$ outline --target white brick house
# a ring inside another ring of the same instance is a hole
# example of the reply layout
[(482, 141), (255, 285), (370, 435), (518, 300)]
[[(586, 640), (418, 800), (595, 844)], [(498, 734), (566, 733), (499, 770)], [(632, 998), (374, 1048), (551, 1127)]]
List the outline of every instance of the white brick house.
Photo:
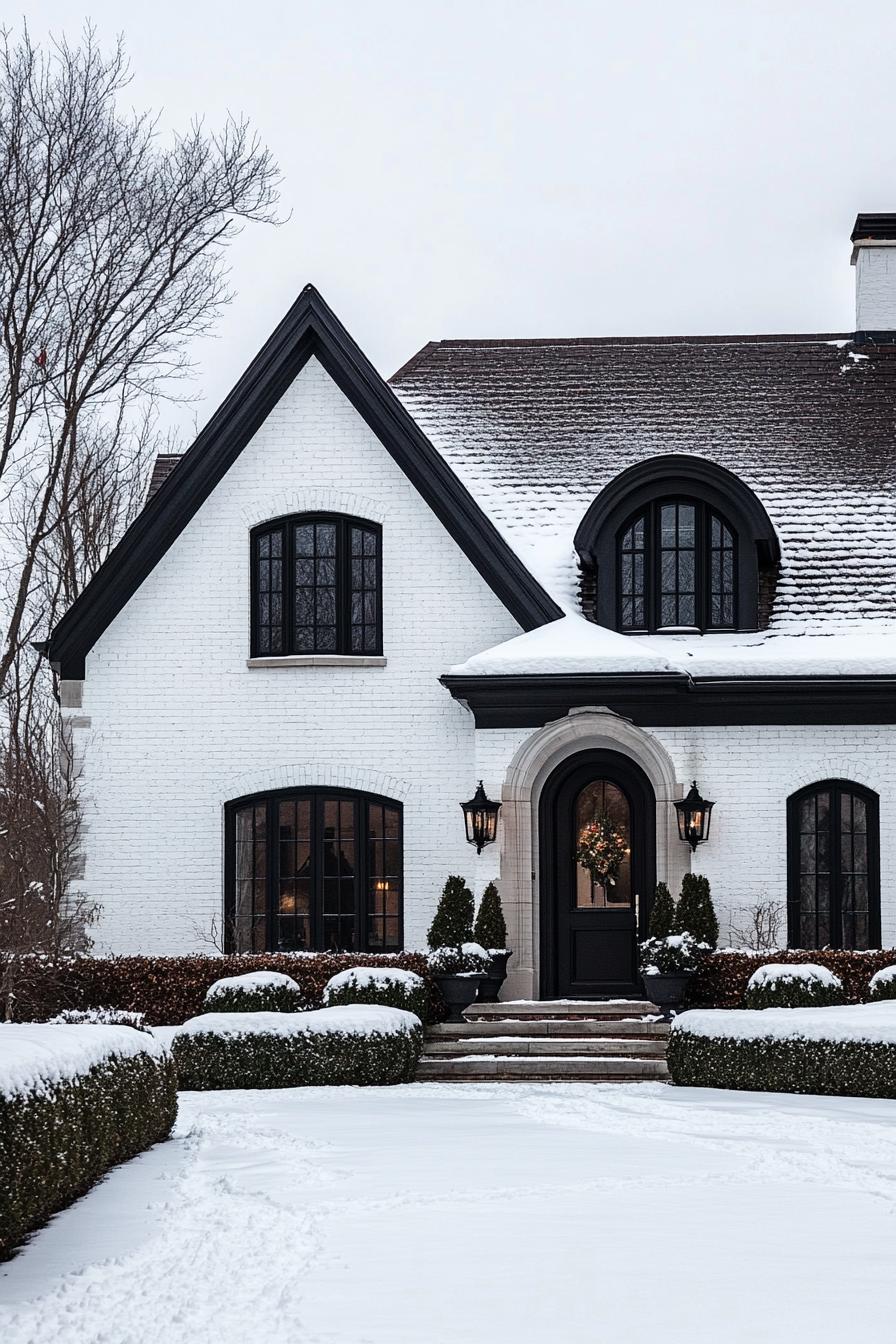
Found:
[[(159, 464), (149, 505), (47, 643), (82, 780), (85, 811), (83, 888), (102, 905), (98, 951), (172, 953), (207, 948), (213, 928), (238, 950), (340, 946), (369, 950), (421, 946), (445, 876), (463, 872), (477, 891), (498, 878), (513, 945), (508, 994), (605, 994), (633, 988), (635, 939), (658, 879), (676, 888), (690, 866), (710, 877), (725, 940), (760, 899), (778, 904), (794, 946), (896, 944), (896, 265), (896, 216), (860, 216), (854, 234), (860, 330), (847, 335), (430, 343), (386, 386), (313, 288), (306, 289), (188, 453)], [(592, 884), (573, 856), (581, 824), (605, 812), (626, 829), (631, 853), (614, 887)], [(497, 842), (477, 854), (466, 844), (460, 807), (479, 780), (502, 807)], [(679, 838), (675, 806), (693, 779), (715, 804), (709, 836), (696, 852)]]

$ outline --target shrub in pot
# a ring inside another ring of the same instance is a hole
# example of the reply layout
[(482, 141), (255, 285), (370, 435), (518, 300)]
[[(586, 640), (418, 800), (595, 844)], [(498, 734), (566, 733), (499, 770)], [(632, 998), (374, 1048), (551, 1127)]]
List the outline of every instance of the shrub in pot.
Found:
[(489, 971), (491, 960), (487, 951), (476, 943), (466, 942), (457, 948), (447, 947), (437, 948), (429, 954), (429, 967), (448, 1009), (448, 1022), (463, 1022), (463, 1011), (473, 1003), (481, 983)]
[(657, 938), (649, 938), (640, 944), (640, 956), (641, 975), (645, 993), (650, 1000), (663, 1010), (664, 1016), (669, 1017), (682, 1005), (688, 984), (698, 965), (700, 953), (705, 949), (689, 931)]
[(675, 920), (675, 903), (667, 885), (660, 881), (656, 887), (648, 927), (648, 932), (651, 939), (664, 938), (672, 933)]
[(818, 1007), (839, 1005), (845, 1002), (843, 983), (831, 970), (813, 963), (771, 963), (760, 967), (750, 976), (744, 995), (744, 1007), (749, 1009)]
[(512, 953), (507, 947), (507, 931), (500, 898), (496, 884), (491, 881), (484, 890), (476, 916), (473, 932), (473, 941), (486, 949), (490, 957), (490, 968), (486, 979), (480, 984), (478, 998), (479, 1002), (497, 1002), (501, 987), (506, 977), (507, 964)]
[(871, 1001), (878, 1001), (896, 999), (896, 965), (891, 965), (883, 968), (875, 973), (870, 979), (868, 996)]
[(698, 943), (705, 944), (711, 950), (717, 948), (719, 933), (718, 922), (711, 896), (709, 880), (701, 875), (688, 873), (684, 876), (675, 915), (674, 925), (670, 932), (679, 933), (689, 932)]

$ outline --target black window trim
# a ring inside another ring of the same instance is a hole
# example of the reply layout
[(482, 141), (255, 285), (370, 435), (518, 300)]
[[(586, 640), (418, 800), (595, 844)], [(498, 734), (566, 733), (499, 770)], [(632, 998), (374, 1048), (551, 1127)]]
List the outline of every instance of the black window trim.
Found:
[[(268, 944), (272, 942), (275, 929), (278, 864), (278, 840), (276, 813), (280, 803), (302, 798), (321, 798), (353, 801), (355, 808), (356, 853), (358, 861), (357, 888), (359, 895), (355, 911), (356, 953), (366, 955), (385, 951), (377, 948), (368, 954), (369, 878), (369, 809), (370, 805), (390, 807), (398, 812), (399, 878), (398, 950), (404, 949), (404, 822), (403, 803), (393, 798), (349, 788), (316, 785), (264, 791), (227, 801), (224, 811), (224, 951), (231, 954), (237, 952), (235, 928), (236, 888), (236, 816), (239, 811), (264, 804), (266, 808), (266, 909)], [(320, 893), (317, 889), (312, 896), (312, 941), (315, 950), (326, 951), (322, 946)], [(312, 833), (313, 851), (318, 852), (323, 834)], [(315, 864), (318, 883), (321, 876), (320, 860), (317, 856)], [(276, 952), (278, 948), (268, 946), (268, 952)]]
[[(839, 796), (844, 792), (859, 796), (865, 802), (868, 843), (869, 925), (869, 949), (879, 948), (881, 944), (880, 849), (879, 796), (874, 790), (845, 778), (838, 777), (815, 781), (792, 794), (787, 801), (787, 944), (789, 948), (801, 948), (800, 931), (800, 876), (799, 809), (804, 800), (826, 790), (831, 793), (830, 816), (839, 816)], [(839, 888), (840, 862), (840, 827), (831, 824), (832, 849), (830, 864), (832, 876), (836, 874), (837, 896), (831, 891), (831, 947), (842, 949), (841, 902)]]
[[(736, 529), (721, 508), (696, 495), (659, 494), (643, 503), (622, 522), (617, 531), (615, 541), (616, 629), (625, 634), (661, 634), (665, 632), (737, 632), (740, 594), (739, 541)], [(692, 505), (695, 509), (695, 613), (697, 620), (693, 626), (669, 626), (661, 624), (661, 509), (667, 504)], [(625, 533), (641, 519), (645, 518), (644, 585), (646, 624), (642, 627), (626, 627), (623, 622), (622, 550)], [(734, 556), (733, 605), (735, 618), (731, 624), (712, 624), (710, 618), (712, 590), (711, 557), (711, 528), (715, 518), (732, 536)]]
[[(366, 658), (383, 656), (382, 525), (372, 520), (353, 515), (324, 511), (306, 511), (267, 519), (250, 530), (250, 658), (284, 658), (329, 656)], [(295, 527), (304, 523), (333, 523), (336, 527), (336, 649), (296, 649), (295, 644)], [(351, 531), (353, 527), (371, 530), (377, 537), (376, 556), (377, 592), (376, 615), (376, 640), (374, 649), (351, 650)], [(283, 649), (279, 652), (259, 649), (258, 629), (259, 601), (257, 542), (260, 537), (282, 531), (283, 595)]]
[(594, 620), (609, 628), (620, 629), (617, 595), (619, 590), (617, 538), (626, 519), (634, 518), (652, 502), (662, 498), (695, 498), (724, 519), (736, 540), (737, 631), (754, 631), (759, 625), (759, 576), (775, 573), (780, 563), (780, 546), (769, 516), (754, 492), (733, 473), (709, 459), (685, 454), (662, 454), (644, 460), (622, 471), (602, 489), (590, 506), (576, 531), (574, 544), (584, 571), (596, 576)]

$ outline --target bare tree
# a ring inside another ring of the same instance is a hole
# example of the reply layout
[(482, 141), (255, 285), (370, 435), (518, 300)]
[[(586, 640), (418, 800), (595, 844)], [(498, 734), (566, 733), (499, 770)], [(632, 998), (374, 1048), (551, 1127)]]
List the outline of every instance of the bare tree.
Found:
[(779, 901), (765, 898), (757, 900), (754, 904), (740, 908), (732, 914), (729, 931), (732, 944), (756, 951), (772, 951), (781, 947), (784, 928), (784, 908)]
[[(58, 600), (68, 599), (77, 566), (72, 535), (84, 497), (84, 468), (102, 444), (117, 459), (145, 421), (147, 402), (188, 372), (187, 346), (228, 300), (222, 254), (245, 220), (272, 221), (278, 177), (270, 156), (244, 121), (229, 119), (220, 132), (207, 132), (199, 121), (166, 148), (160, 140), (157, 121), (147, 114), (121, 112), (120, 101), (129, 77), (122, 45), (104, 55), (89, 28), (79, 47), (60, 40), (44, 51), (34, 46), (26, 30), (17, 42), (5, 33), (0, 48), (0, 496), (7, 533), (2, 551), (8, 616), (0, 658), (0, 691), (40, 615), (54, 617), (56, 611), (34, 613), (35, 590), (47, 551), (66, 558), (67, 576)], [(83, 549), (80, 558), (95, 567), (101, 556)]]
[(41, 50), (28, 35), (0, 34), (0, 610), (5, 618), (0, 653), (0, 993), (9, 1008), (38, 963), (78, 949), (94, 910), (87, 898), (73, 895), (79, 814), (76, 771), (48, 694), (49, 681), (32, 650), (89, 581), (143, 503), (148, 461), (161, 445), (156, 427), (158, 400), (177, 395), (190, 371), (187, 349), (229, 300), (224, 261), (226, 247), (246, 221), (275, 222), (278, 170), (246, 121), (231, 118), (215, 133), (197, 122), (165, 146), (152, 115), (122, 110), (129, 73), (121, 41), (104, 53), (89, 27), (77, 46), (60, 39)]

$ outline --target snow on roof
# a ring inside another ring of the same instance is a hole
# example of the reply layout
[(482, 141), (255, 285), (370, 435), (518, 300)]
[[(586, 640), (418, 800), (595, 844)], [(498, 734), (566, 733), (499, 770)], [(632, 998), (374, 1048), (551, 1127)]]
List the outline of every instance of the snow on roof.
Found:
[(777, 676), (896, 675), (896, 624), (889, 626), (867, 621), (856, 627), (829, 634), (782, 634), (772, 631), (732, 634), (630, 636), (616, 633), (573, 614), (560, 620), (490, 648), (449, 669), (451, 675), (611, 674), (616, 673), (682, 672), (694, 677)]
[(851, 626), (894, 616), (896, 606), (896, 358), (850, 359), (850, 336), (826, 335), (432, 342), (393, 377), (391, 384), (416, 420), (535, 575), (567, 611), (578, 610), (574, 531), (598, 492), (627, 467), (662, 453), (689, 453), (707, 457), (738, 475), (766, 507), (782, 546), (782, 566), (771, 618), (772, 631)]

